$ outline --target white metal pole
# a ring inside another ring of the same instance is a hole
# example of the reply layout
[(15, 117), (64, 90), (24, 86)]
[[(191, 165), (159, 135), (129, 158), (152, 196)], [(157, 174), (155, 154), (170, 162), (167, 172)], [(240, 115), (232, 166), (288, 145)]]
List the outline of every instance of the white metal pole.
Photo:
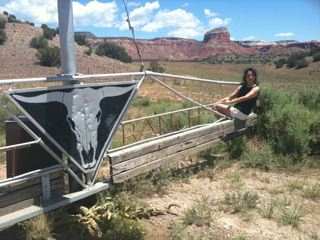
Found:
[(59, 25), (60, 47), (60, 54), (62, 70), (62, 75), (68, 78), (72, 79), (72, 76), (76, 74), (76, 61), (75, 57), (74, 36), (73, 17), (73, 13), (72, 0), (58, 0), (58, 13)]

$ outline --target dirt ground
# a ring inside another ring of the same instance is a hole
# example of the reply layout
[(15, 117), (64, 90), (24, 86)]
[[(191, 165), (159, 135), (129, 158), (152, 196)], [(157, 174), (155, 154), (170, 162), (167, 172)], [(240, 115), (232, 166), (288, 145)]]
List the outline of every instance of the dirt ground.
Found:
[[(186, 182), (179, 182), (170, 184), (165, 195), (155, 195), (149, 198), (145, 198), (143, 201), (158, 209), (167, 209), (171, 204), (171, 213), (162, 216), (154, 217), (148, 220), (142, 220), (146, 230), (146, 240), (165, 239), (170, 239), (170, 233), (177, 222), (181, 221), (187, 210), (191, 208), (196, 202), (205, 199), (209, 203), (214, 215), (210, 228), (205, 229), (215, 232), (214, 237), (202, 238), (193, 238), (199, 231), (203, 231), (203, 228), (195, 226), (189, 230), (190, 239), (233, 239), (282, 240), (286, 239), (290, 240), (301, 239), (319, 239), (320, 233), (320, 199), (311, 199), (306, 196), (306, 190), (311, 186), (320, 182), (320, 170), (307, 169), (296, 172), (291, 172), (287, 170), (280, 171), (280, 170), (267, 172), (255, 169), (249, 169), (241, 168), (237, 163), (227, 168), (218, 170), (213, 168), (202, 177), (200, 173), (192, 177)], [(227, 193), (238, 192), (243, 193), (248, 191), (258, 195), (257, 207), (236, 213), (225, 207), (223, 202)], [(283, 215), (280, 209), (275, 207), (270, 218), (262, 217), (261, 210), (271, 200), (274, 202), (282, 202), (285, 209), (290, 212), (290, 209), (299, 211), (300, 216), (297, 226), (285, 224), (280, 220)]]

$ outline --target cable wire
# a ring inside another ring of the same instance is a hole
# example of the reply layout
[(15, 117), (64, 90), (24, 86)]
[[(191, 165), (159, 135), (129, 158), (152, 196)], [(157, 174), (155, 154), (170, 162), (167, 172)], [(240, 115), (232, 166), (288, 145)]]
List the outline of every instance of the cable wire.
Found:
[(131, 23), (130, 19), (129, 10), (128, 12), (127, 2), (126, 0), (122, 0), (123, 2), (127, 17), (126, 21), (127, 21), (130, 32), (131, 30), (132, 38), (133, 42), (136, 48), (137, 52), (140, 62), (140, 72), (143, 72), (144, 70), (144, 64), (143, 62), (141, 53), (137, 42), (136, 41), (135, 33), (134, 28)]

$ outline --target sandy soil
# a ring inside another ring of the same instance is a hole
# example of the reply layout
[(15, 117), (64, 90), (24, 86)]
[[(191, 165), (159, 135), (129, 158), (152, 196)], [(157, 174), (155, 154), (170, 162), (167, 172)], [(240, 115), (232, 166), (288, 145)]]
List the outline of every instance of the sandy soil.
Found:
[[(166, 194), (162, 196), (155, 195), (152, 197), (144, 199), (145, 202), (158, 209), (166, 209), (169, 205), (174, 204), (178, 206), (173, 209), (175, 214), (168, 214), (143, 221), (146, 228), (146, 239), (169, 239), (170, 231), (174, 223), (178, 222), (184, 214), (186, 210), (192, 207), (195, 202), (205, 198), (210, 199), (211, 206), (214, 210), (214, 228), (217, 232), (217, 239), (232, 239), (232, 237), (240, 235), (245, 237), (245, 239), (271, 240), (296, 239), (315, 239), (314, 236), (320, 236), (320, 199), (316, 200), (307, 199), (303, 196), (302, 191), (291, 187), (300, 184), (307, 186), (313, 184), (319, 183), (320, 179), (319, 170), (302, 170), (297, 173), (285, 171), (268, 172), (252, 169), (243, 169), (239, 167), (238, 163), (226, 169), (216, 171), (209, 173), (212, 179), (198, 175), (194, 176), (187, 182), (171, 183)], [(302, 208), (303, 216), (298, 227), (287, 226), (280, 223), (276, 216), (277, 213), (270, 219), (263, 218), (259, 213), (259, 209), (263, 203), (269, 200), (270, 199), (289, 202), (287, 208), (298, 206)], [(221, 206), (226, 193), (235, 192), (237, 191), (242, 192), (248, 191), (257, 193), (259, 197), (257, 207), (245, 213), (239, 213), (233, 214)]]

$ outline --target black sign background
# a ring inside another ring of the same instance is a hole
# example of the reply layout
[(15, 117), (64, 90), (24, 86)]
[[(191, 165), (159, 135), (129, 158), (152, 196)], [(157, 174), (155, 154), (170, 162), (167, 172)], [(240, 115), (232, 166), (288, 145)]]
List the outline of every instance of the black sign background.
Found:
[[(68, 153), (79, 163), (83, 165), (88, 165), (91, 169), (96, 163), (96, 161), (100, 161), (99, 157), (110, 135), (112, 130), (131, 95), (135, 88), (136, 83), (130, 84), (96, 86), (80, 86), (73, 88), (50, 89), (30, 91), (30, 90), (8, 93), (41, 127)], [(97, 133), (94, 134), (92, 129), (96, 129)], [(70, 99), (75, 100), (70, 103)], [(80, 96), (81, 101), (78, 100)], [(66, 106), (69, 104), (73, 106)]]

